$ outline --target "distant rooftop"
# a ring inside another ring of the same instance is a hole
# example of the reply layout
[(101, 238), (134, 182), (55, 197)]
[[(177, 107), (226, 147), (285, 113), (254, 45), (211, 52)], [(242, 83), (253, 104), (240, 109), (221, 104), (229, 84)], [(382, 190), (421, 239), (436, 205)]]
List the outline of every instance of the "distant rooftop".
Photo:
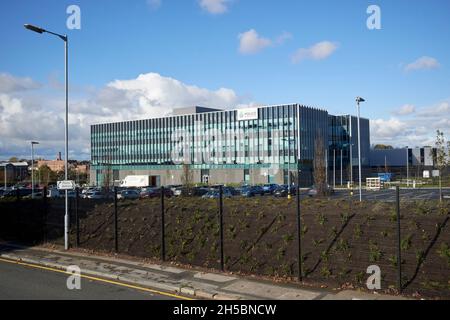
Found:
[(215, 112), (219, 111), (223, 111), (224, 110), (210, 108), (198, 106), (192, 106), (194, 107), (178, 108), (173, 110), (173, 115), (179, 116), (180, 115), (198, 114), (203, 113)]
[(3, 162), (5, 163), (0, 163), (0, 167), (4, 167), (6, 165), (11, 165), (15, 167), (26, 166), (28, 166), (28, 163), (26, 162), (5, 162), (7, 163)]

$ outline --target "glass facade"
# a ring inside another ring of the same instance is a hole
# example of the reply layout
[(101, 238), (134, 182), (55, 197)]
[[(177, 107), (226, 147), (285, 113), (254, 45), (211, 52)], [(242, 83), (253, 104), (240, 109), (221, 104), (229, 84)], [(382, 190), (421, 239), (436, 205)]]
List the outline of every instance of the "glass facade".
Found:
[[(301, 159), (307, 162), (313, 159), (315, 132), (326, 136), (327, 120), (327, 112), (297, 105), (284, 105), (262, 108), (258, 108), (258, 118), (249, 120), (238, 120), (236, 111), (211, 112), (154, 119), (95, 125), (91, 126), (91, 154), (93, 166), (111, 165), (116, 166), (173, 166), (187, 163), (201, 169), (212, 169), (218, 166), (246, 166), (250, 165), (257, 166), (272, 164), (297, 164), (299, 137), (301, 148)], [(300, 136), (298, 132), (298, 112), (300, 112)]]
[[(251, 169), (279, 167), (287, 177), (288, 170), (295, 171), (298, 162), (303, 172), (311, 172), (314, 155), (314, 143), (317, 136), (322, 135), (324, 141), (330, 147), (341, 147), (349, 141), (348, 125), (348, 117), (339, 117), (329, 116), (327, 111), (295, 104), (255, 108), (246, 113), (241, 110), (223, 111), (215, 111), (203, 108), (202, 112), (154, 119), (150, 119), (117, 123), (99, 124), (91, 126), (91, 153), (92, 169), (97, 171), (97, 176), (106, 166), (112, 169), (116, 178), (122, 170), (179, 170), (183, 164), (189, 164), (192, 169), (208, 172), (217, 169), (242, 169), (242, 181), (251, 180)], [(272, 178), (269, 172), (268, 179)]]

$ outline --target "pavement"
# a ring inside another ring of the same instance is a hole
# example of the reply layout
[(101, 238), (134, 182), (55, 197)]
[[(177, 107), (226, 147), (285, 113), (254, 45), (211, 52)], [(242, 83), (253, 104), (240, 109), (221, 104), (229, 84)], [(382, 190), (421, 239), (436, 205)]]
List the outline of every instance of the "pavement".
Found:
[[(159, 298), (225, 300), (381, 300), (404, 299), (399, 297), (352, 290), (334, 291), (322, 289), (314, 289), (294, 284), (283, 284), (232, 275), (233, 274), (205, 272), (193, 269), (183, 269), (168, 265), (152, 264), (89, 254), (83, 252), (65, 251), (40, 247), (22, 247), (7, 243), (0, 243), (0, 299), (21, 296), (32, 299), (42, 297), (37, 294), (37, 288), (43, 288), (44, 292), (50, 292), (57, 284), (45, 272), (59, 272), (63, 278), (67, 280), (66, 267), (77, 265), (81, 270), (83, 277), (82, 286), (86, 283), (86, 279), (123, 288), (152, 293), (151, 299)], [(134, 291), (120, 291), (96, 287), (91, 288), (91, 284), (86, 284), (91, 291), (84, 299), (131, 299), (150, 298), (144, 297)], [(58, 284), (60, 292), (56, 293), (62, 297), (70, 299), (77, 298), (76, 294), (68, 292), (67, 287), (61, 286), (60, 278)], [(40, 281), (32, 287), (27, 289), (26, 282), (36, 278)], [(32, 271), (23, 268), (37, 269)]]

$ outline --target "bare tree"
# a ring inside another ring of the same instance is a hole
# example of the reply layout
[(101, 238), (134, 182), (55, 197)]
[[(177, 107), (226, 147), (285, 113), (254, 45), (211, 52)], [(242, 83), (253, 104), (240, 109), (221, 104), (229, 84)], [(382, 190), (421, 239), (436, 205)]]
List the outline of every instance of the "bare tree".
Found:
[(192, 193), (191, 192), (193, 185), (193, 173), (189, 164), (183, 164), (182, 167), (182, 173), (181, 180), (183, 187), (183, 191), (184, 195), (188, 195)]
[(314, 144), (315, 149), (314, 150), (314, 162), (313, 160), (314, 171), (313, 178), (314, 176), (314, 181), (318, 196), (322, 196), (326, 195), (327, 191), (326, 171), (327, 169), (325, 163), (325, 146), (323, 138), (321, 133), (317, 133)]
[(436, 166), (439, 171), (439, 195), (441, 203), (443, 201), (442, 188), (442, 175), (448, 164), (448, 162), (446, 150), (446, 143), (444, 133), (439, 130), (437, 130), (436, 145)]
[(102, 186), (104, 190), (104, 192), (108, 193), (110, 191), (112, 184), (112, 176), (113, 176), (112, 172), (111, 157), (109, 156), (106, 157), (106, 161), (103, 165), (103, 182)]

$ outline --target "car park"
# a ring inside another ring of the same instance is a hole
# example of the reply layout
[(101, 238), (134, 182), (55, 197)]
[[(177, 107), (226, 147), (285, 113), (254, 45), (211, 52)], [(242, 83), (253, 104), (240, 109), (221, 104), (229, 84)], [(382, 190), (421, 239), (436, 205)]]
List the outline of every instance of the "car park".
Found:
[(273, 194), (273, 192), (280, 186), (276, 184), (266, 184), (262, 186), (264, 193), (265, 194)]
[(32, 193), (23, 197), (25, 199), (42, 199), (43, 197), (43, 193), (42, 191), (39, 191)]
[(241, 190), (241, 196), (246, 197), (264, 196), (264, 191), (262, 187), (260, 186), (244, 186)]
[(103, 199), (105, 198), (104, 194), (100, 191), (92, 191), (94, 192), (89, 192), (86, 194), (86, 198), (88, 199), (95, 200), (99, 199)]
[(295, 186), (281, 185), (274, 191), (273, 195), (276, 197), (286, 197), (290, 194), (291, 195), (296, 195), (297, 193), (296, 187)]
[(117, 193), (117, 199), (120, 200), (134, 200), (139, 199), (140, 195), (138, 191), (136, 190), (123, 190), (125, 191), (121, 191), (118, 195)]
[[(220, 196), (220, 191), (215, 189), (213, 189), (211, 190), (202, 196), (203, 199), (218, 199)], [(222, 198), (231, 198), (233, 197), (232, 193), (228, 190), (223, 190), (222, 196), (224, 197)]]
[[(145, 188), (144, 190), (140, 192), (139, 197), (140, 199), (151, 198), (157, 198), (161, 197), (161, 188)], [(164, 193), (165, 197), (170, 197), (174, 196), (174, 194), (172, 190), (168, 188), (164, 188)]]
[[(318, 192), (317, 188), (314, 185), (312, 188), (308, 189), (307, 194), (309, 197), (313, 197), (317, 196)], [(330, 187), (332, 186), (327, 186), (327, 187), (325, 191), (325, 195), (333, 195), (335, 192), (333, 188)]]

